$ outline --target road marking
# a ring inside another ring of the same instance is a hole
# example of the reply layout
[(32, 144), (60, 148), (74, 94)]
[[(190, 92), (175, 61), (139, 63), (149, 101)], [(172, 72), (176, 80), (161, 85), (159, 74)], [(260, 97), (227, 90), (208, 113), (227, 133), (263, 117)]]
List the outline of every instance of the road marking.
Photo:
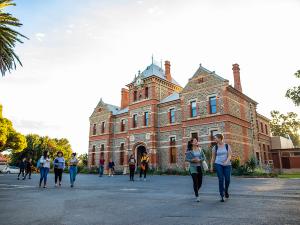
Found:
[(21, 189), (34, 187), (36, 186), (21, 185), (4, 184), (0, 184), (0, 189), (6, 190), (9, 189), (15, 189), (13, 188), (17, 189)]
[(137, 191), (139, 189), (135, 189), (131, 188), (132, 189), (128, 188), (123, 188), (125, 189), (119, 189), (122, 191)]

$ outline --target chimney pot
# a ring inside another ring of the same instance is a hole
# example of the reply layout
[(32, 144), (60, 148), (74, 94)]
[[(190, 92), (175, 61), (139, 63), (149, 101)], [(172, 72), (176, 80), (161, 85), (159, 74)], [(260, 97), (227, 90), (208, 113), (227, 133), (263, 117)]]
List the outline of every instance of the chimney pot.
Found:
[(129, 90), (125, 88), (122, 88), (121, 93), (121, 109), (123, 109), (129, 106)]
[(171, 61), (165, 61), (165, 71), (166, 79), (171, 82), (172, 80), (170, 69), (170, 65), (171, 67), (170, 62)]
[(242, 92), (242, 87), (240, 79), (240, 69), (238, 64), (236, 63), (232, 65), (233, 74), (234, 78), (234, 88), (241, 92)]

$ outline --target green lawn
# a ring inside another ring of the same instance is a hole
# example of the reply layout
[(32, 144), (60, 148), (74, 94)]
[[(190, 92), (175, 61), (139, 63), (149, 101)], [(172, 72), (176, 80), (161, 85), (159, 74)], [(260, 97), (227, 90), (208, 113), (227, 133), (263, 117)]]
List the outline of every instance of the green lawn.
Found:
[(278, 178), (285, 178), (289, 179), (294, 178), (299, 178), (300, 180), (300, 173), (296, 173), (292, 174), (282, 174), (278, 175)]

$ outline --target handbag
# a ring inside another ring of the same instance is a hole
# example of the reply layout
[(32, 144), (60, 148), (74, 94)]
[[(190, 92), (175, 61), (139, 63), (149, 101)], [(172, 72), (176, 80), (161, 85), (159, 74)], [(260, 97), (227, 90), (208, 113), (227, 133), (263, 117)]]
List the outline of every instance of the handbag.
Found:
[(204, 171), (208, 171), (208, 169), (209, 169), (206, 161), (204, 159), (202, 162), (202, 166)]

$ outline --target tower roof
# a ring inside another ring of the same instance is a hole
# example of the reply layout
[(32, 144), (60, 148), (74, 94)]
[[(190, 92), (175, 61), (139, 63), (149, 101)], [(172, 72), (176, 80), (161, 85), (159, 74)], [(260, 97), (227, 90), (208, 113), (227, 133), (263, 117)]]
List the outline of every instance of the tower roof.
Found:
[[(168, 80), (166, 78), (165, 71), (159, 66), (153, 63), (146, 67), (146, 68), (141, 74), (142, 77), (145, 78), (152, 76), (153, 76), (153, 75), (158, 77), (164, 80)], [(177, 81), (172, 78), (172, 83), (176, 84), (176, 85), (180, 86), (180, 85)]]

